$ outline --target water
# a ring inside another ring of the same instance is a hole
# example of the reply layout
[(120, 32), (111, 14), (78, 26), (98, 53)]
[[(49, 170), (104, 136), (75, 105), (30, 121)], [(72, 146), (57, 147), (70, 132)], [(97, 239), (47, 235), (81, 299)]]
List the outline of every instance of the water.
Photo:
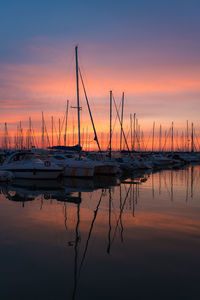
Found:
[(104, 181), (100, 178), (95, 181), (88, 181), (67, 179), (63, 186), (55, 182), (41, 182), (17, 181), (11, 186), (2, 185), (0, 197), (0, 233), (1, 299), (157, 299), (200, 299), (199, 283), (200, 251), (200, 166), (195, 166), (180, 170), (169, 170), (143, 176), (132, 180), (128, 179), (121, 182), (111, 179)]

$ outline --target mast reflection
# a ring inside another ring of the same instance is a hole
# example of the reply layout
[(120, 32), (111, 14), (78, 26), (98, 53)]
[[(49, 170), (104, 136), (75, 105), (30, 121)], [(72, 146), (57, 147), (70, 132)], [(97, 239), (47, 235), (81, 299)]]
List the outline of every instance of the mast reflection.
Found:
[[(24, 181), (17, 180), (8, 184), (1, 185), (1, 192), (7, 200), (17, 202), (23, 207), (32, 201), (39, 200), (35, 202), (41, 210), (45, 210), (46, 203), (58, 204), (62, 211), (62, 226), (65, 230), (65, 247), (67, 242), (69, 247), (71, 247), (73, 260), (73, 272), (71, 276), (73, 277), (73, 286), (70, 292), (73, 300), (78, 297), (78, 289), (80, 286), (81, 274), (88, 263), (89, 256), (88, 252), (90, 248), (98, 222), (103, 222), (104, 228), (104, 235), (106, 242), (102, 251), (107, 256), (114, 252), (114, 247), (120, 243), (127, 243), (125, 234), (129, 229), (126, 221), (135, 223), (145, 211), (150, 202), (155, 207), (158, 202), (162, 203), (164, 209), (170, 207), (174, 208), (178, 201), (187, 202), (191, 199), (196, 200), (199, 175), (199, 166), (189, 166), (184, 169), (176, 170), (157, 171), (150, 175), (149, 174), (135, 175), (131, 177), (123, 178), (119, 181), (116, 179), (107, 179), (83, 180), (66, 179), (64, 182), (48, 182)], [(85, 217), (89, 223), (85, 238), (83, 233), (84, 223), (81, 217), (82, 208), (87, 209)], [(71, 208), (75, 214), (75, 220), (70, 216)], [(73, 238), (70, 240), (69, 236), (71, 227), (72, 229)], [(87, 212), (92, 210), (92, 216)], [(105, 219), (101, 219), (102, 213)], [(72, 218), (75, 223), (71, 224)], [(165, 207), (164, 200), (167, 204)]]

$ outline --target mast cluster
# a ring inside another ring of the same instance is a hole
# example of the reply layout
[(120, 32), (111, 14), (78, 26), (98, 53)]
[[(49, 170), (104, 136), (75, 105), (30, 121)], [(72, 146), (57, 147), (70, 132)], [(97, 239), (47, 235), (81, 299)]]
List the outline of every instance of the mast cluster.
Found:
[[(33, 147), (42, 148), (51, 147), (56, 145), (71, 146), (76, 144), (87, 151), (94, 149), (100, 151), (107, 150), (111, 159), (113, 150), (133, 152), (134, 151), (172, 151), (190, 151), (192, 152), (200, 150), (200, 135), (194, 126), (193, 121), (190, 125), (187, 119), (186, 124), (186, 129), (176, 129), (173, 120), (169, 129), (165, 129), (162, 124), (159, 124), (159, 129), (155, 128), (157, 123), (153, 122), (152, 132), (148, 133), (143, 130), (135, 112), (129, 114), (131, 123), (127, 126), (127, 117), (124, 119), (124, 108), (125, 96), (123, 91), (119, 106), (118, 107), (112, 91), (110, 91), (109, 100), (110, 103), (109, 132), (100, 131), (98, 135), (92, 114), (82, 74), (79, 66), (78, 55), (78, 46), (75, 47), (75, 65), (77, 106), (71, 108), (77, 109), (77, 133), (75, 130), (74, 116), (72, 124), (69, 124), (69, 99), (66, 103), (66, 110), (63, 118), (59, 118), (57, 123), (54, 116), (51, 116), (50, 126), (47, 126), (45, 119), (44, 112), (42, 112), (41, 121), (41, 131), (34, 130), (31, 118), (29, 118), (27, 128), (23, 128), (21, 120), (18, 125), (15, 133), (9, 134), (7, 121), (5, 122), (2, 135), (1, 148), (7, 150), (13, 148), (18, 150), (23, 149), (32, 149)], [(92, 126), (93, 133), (86, 127), (81, 130), (80, 113), (81, 109), (80, 102), (80, 92), (79, 79), (82, 86)]]

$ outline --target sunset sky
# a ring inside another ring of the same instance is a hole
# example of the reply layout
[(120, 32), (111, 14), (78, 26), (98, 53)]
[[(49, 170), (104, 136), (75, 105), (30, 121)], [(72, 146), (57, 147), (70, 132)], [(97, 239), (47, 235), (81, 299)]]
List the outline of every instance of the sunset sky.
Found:
[[(63, 118), (67, 98), (72, 106), (76, 105), (74, 53), (74, 46), (78, 43), (80, 65), (83, 75), (94, 118), (98, 131), (107, 131), (109, 124), (109, 93), (111, 89), (119, 105), (122, 92), (125, 91), (125, 122), (128, 127), (130, 113), (136, 113), (139, 120), (145, 130), (151, 130), (153, 121), (168, 128), (173, 120), (177, 128), (185, 126), (186, 120), (193, 121), (196, 127), (200, 121), (200, 4), (199, 0), (174, 0), (162, 1), (158, 0), (106, 1), (33, 0), (23, 0), (13, 1), (1, 0), (0, 5), (0, 17), (1, 21), (0, 32), (1, 45), (0, 50), (0, 102), (1, 132), (3, 128), (3, 123), (8, 122), (10, 130), (14, 130), (20, 120), (25, 128), (28, 123), (28, 119), (30, 115), (36, 129), (41, 127), (41, 111), (44, 111), (46, 121), (49, 125), (51, 115), (55, 115), (55, 119)], [(86, 128), (89, 121), (85, 100), (81, 91), (82, 114), (81, 119), (82, 127)], [(69, 130), (72, 130), (73, 117), (76, 126), (76, 111), (70, 107), (69, 116)]]

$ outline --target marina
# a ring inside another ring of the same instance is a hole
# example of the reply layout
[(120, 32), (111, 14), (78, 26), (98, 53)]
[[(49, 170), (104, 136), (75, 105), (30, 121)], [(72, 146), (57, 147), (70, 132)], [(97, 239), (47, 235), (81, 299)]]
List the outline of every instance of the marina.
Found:
[(1, 24), (0, 29), (0, 255), (0, 300), (199, 300), (200, 236), (200, 56), (200, 0), (172, 0), (76, 1), (57, 0), (7, 1), (1, 0), (0, 5)]
[[(51, 117), (51, 140), (48, 132), (43, 111), (41, 132), (35, 134), (31, 117), (29, 119), (27, 133), (25, 138), (20, 120), (16, 135), (9, 136), (7, 121), (4, 125), (4, 133), (1, 137), (0, 168), (0, 251), (2, 274), (1, 281), (2, 285), (1, 294), (2, 299), (70, 299), (74, 300), (85, 299), (125, 299), (129, 298), (142, 299), (199, 299), (198, 275), (200, 240), (200, 204), (199, 199), (200, 155), (199, 136), (195, 132), (193, 123), (187, 122), (185, 135), (174, 137), (174, 124), (173, 121), (163, 141), (161, 124), (157, 138), (155, 132), (155, 121), (150, 139), (150, 147), (144, 143), (144, 136), (135, 113), (130, 115), (130, 128), (124, 128), (124, 91), (120, 104), (117, 106), (112, 90), (109, 94), (109, 128), (107, 146), (98, 139), (99, 134), (96, 128), (81, 71), (78, 62), (78, 46), (75, 47), (76, 99), (78, 105), (70, 109), (77, 109), (77, 132), (73, 121), (73, 143), (69, 142), (68, 121), (69, 99), (63, 119), (59, 118), (59, 129), (56, 141), (54, 135), (54, 116)], [(81, 113), (79, 87), (81, 81), (93, 131), (93, 139), (90, 150), (81, 131)], [(120, 126), (119, 139), (113, 137), (117, 119)]]
[(109, 159), (109, 155), (104, 154), (99, 156), (99, 160), (97, 155), (94, 160), (94, 153), (90, 158), (90, 153), (84, 153), (80, 154), (64, 151), (56, 151), (52, 153), (52, 151), (33, 151), (35, 152), (27, 151), (19, 151), (11, 153), (8, 152), (2, 153), (0, 172), (0, 181), (9, 181), (15, 178), (20, 178), (36, 180), (39, 179), (58, 179), (63, 177), (92, 178), (99, 175), (105, 177), (109, 176), (124, 177), (134, 175), (134, 173), (166, 169), (180, 168), (191, 163), (200, 164), (200, 153), (137, 153), (128, 154), (118, 153), (114, 153), (111, 160)]
[[(67, 107), (62, 124), (65, 124), (64, 137), (61, 129), (61, 120), (59, 117), (59, 122), (58, 145), (54, 145), (54, 139), (53, 130), (54, 128), (53, 117), (51, 118), (52, 122), (52, 144), (50, 147), (50, 141), (44, 117), (44, 113), (42, 113), (41, 148), (35, 147), (31, 118), (29, 118), (29, 126), (25, 145), (21, 121), (18, 129), (20, 134), (17, 133), (17, 138), (15, 137), (15, 145), (12, 145), (11, 140), (8, 135), (7, 123), (5, 123), (5, 131), (2, 140), (1, 166), (0, 167), (2, 181), (9, 180), (14, 178), (41, 179), (56, 179), (60, 177), (68, 177), (91, 178), (96, 175), (121, 176), (129, 174), (139, 170), (151, 170), (163, 168), (168, 168), (179, 167), (193, 162), (200, 163), (200, 155), (198, 137), (194, 142), (194, 127), (192, 121), (190, 133), (188, 120), (185, 140), (185, 144), (182, 149), (178, 147), (175, 152), (174, 139), (174, 122), (172, 122), (169, 132), (170, 136), (170, 143), (171, 151), (164, 151), (161, 146), (162, 142), (161, 134), (162, 130), (160, 124), (159, 139), (159, 149), (155, 150), (155, 121), (153, 124), (152, 139), (151, 137), (152, 147), (151, 152), (140, 149), (140, 128), (134, 112), (133, 119), (130, 113), (130, 127), (127, 134), (123, 128), (124, 106), (124, 92), (122, 93), (121, 106), (121, 118), (112, 91), (110, 91), (109, 108), (110, 113), (109, 122), (109, 143), (107, 147), (107, 151), (102, 151), (99, 141), (97, 132), (79, 63), (78, 52), (78, 46), (75, 46), (75, 63), (76, 85), (76, 93), (77, 107), (70, 107), (77, 110), (77, 129), (78, 144), (76, 144), (66, 146), (67, 134), (67, 126), (69, 106), (69, 100), (67, 100)], [(79, 82), (81, 82), (93, 130), (94, 138), (99, 151), (88, 151), (82, 147), (81, 125), (80, 121), (82, 108), (80, 105), (80, 87)], [(114, 150), (112, 146), (114, 129), (117, 118), (120, 125), (120, 151)], [(113, 102), (116, 112), (116, 116), (114, 124), (113, 123)], [(45, 143), (45, 131), (46, 137), (48, 144)], [(128, 136), (131, 131), (130, 141)], [(122, 149), (122, 141), (125, 145)], [(136, 146), (137, 142), (139, 146), (138, 150)], [(165, 134), (165, 145), (167, 141)], [(62, 141), (65, 143), (61, 146)], [(188, 136), (191, 135), (191, 140)]]

